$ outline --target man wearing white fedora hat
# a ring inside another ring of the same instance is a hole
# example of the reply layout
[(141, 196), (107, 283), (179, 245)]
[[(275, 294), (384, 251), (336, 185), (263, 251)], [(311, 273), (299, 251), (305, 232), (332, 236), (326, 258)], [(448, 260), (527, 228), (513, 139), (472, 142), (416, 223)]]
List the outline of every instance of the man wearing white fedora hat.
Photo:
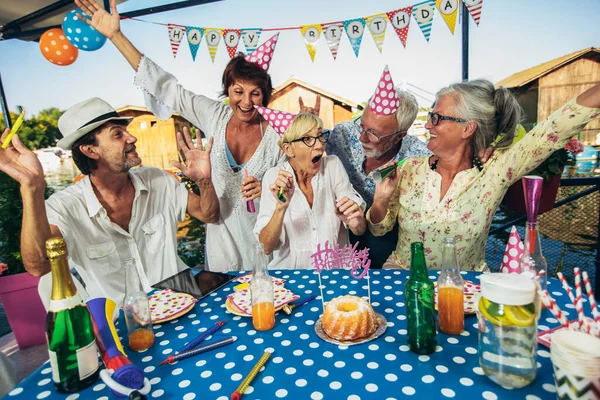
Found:
[[(80, 181), (44, 201), (45, 182), (43, 169), (35, 154), (24, 146), (16, 134), (7, 149), (0, 149), (0, 169), (20, 183), (23, 202), (23, 219), (21, 239), (21, 250), (25, 267), (33, 276), (42, 276), (51, 270), (45, 252), (45, 243), (48, 238), (62, 236), (67, 243), (70, 265), (75, 268), (86, 284), (87, 291), (91, 297), (108, 297), (120, 302), (125, 292), (125, 282), (122, 264), (127, 258), (134, 258), (144, 288), (149, 291), (151, 285), (187, 267), (177, 256), (177, 221), (184, 220), (186, 212), (205, 223), (218, 220), (219, 206), (211, 179), (210, 155), (212, 140), (208, 144), (207, 149), (195, 148), (188, 130), (177, 134), (177, 141), (186, 159), (186, 163), (170, 162), (198, 185), (201, 195), (196, 196), (161, 169), (149, 167), (132, 168), (142, 164), (135, 145), (137, 139), (126, 130), (132, 118), (119, 116), (109, 104), (96, 97), (74, 105), (61, 116), (58, 125), (63, 137), (58, 143), (60, 148), (72, 150), (74, 162), (86, 176)], [(3, 134), (2, 140), (9, 134), (8, 128)]]

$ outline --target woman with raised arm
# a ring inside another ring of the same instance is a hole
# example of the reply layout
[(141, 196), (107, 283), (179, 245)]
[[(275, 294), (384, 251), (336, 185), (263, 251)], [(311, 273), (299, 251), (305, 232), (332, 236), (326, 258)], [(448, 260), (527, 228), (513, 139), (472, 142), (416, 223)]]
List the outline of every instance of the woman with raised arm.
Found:
[[(594, 86), (556, 111), (545, 121), (541, 122), (519, 141), (512, 145), (514, 133), (521, 118), (522, 110), (514, 96), (506, 88), (496, 88), (490, 81), (476, 80), (451, 85), (439, 91), (425, 127), (430, 131), (429, 147), (434, 156), (413, 158), (398, 168), (397, 175), (377, 185), (373, 204), (367, 214), (369, 229), (377, 236), (391, 230), (397, 220), (399, 224), (399, 236), (396, 248), (383, 268), (410, 268), (410, 243), (423, 241), (429, 269), (441, 269), (443, 237), (453, 237), (456, 241), (459, 264), (463, 270), (488, 270), (485, 260), (485, 248), (492, 219), (509, 186), (535, 168), (555, 151), (563, 147), (570, 138), (577, 135), (588, 122), (600, 115), (600, 85)], [(494, 145), (496, 150), (490, 159), (483, 165), (475, 155), (482, 149)]]
[[(111, 0), (112, 13), (108, 13), (93, 0), (75, 0), (76, 4), (92, 19), (81, 18), (111, 40), (136, 72), (134, 83), (143, 91), (147, 108), (161, 119), (167, 119), (176, 111), (214, 140), (211, 157), (212, 165), (212, 176), (219, 203), (220, 214), (218, 222), (207, 224), (206, 249), (208, 268), (213, 271), (230, 271), (251, 267), (257, 241), (252, 232), (258, 214), (248, 212), (246, 207), (247, 201), (258, 199), (261, 192), (261, 180), (267, 170), (285, 160), (285, 155), (277, 147), (278, 135), (260, 116), (254, 106), (268, 104), (272, 91), (272, 83), (267, 71), (277, 38), (273, 37), (254, 51), (248, 58), (237, 56), (230, 61), (223, 74), (223, 96), (229, 97), (229, 105), (191, 92), (182, 87), (174, 76), (166, 72), (135, 48), (120, 29), (120, 18), (116, 8), (115, 0)], [(244, 178), (244, 169), (248, 170), (248, 178)]]

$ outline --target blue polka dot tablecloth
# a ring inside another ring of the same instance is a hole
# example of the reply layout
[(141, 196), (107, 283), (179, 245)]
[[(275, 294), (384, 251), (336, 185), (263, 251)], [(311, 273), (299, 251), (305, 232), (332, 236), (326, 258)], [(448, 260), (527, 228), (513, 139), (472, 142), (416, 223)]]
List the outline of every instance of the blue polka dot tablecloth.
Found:
[[(466, 316), (464, 333), (454, 336), (439, 333), (437, 351), (429, 356), (413, 354), (407, 346), (407, 324), (403, 285), (408, 276), (406, 271), (375, 270), (370, 272), (372, 306), (389, 321), (386, 332), (375, 340), (359, 345), (349, 346), (330, 344), (317, 337), (314, 326), (323, 311), (320, 298), (311, 301), (288, 316), (281, 312), (277, 315), (275, 328), (266, 332), (258, 332), (253, 329), (251, 318), (231, 315), (225, 308), (226, 296), (234, 290), (231, 283), (198, 302), (193, 310), (177, 320), (154, 326), (156, 339), (152, 349), (139, 353), (128, 351), (126, 336), (122, 341), (130, 359), (144, 370), (152, 385), (148, 399), (228, 399), (265, 350), (273, 353), (265, 368), (246, 391), (242, 399), (348, 399), (453, 398), (486, 399), (517, 398), (530, 400), (556, 397), (549, 349), (539, 345), (537, 352), (538, 369), (535, 381), (525, 388), (508, 390), (497, 385), (484, 375), (478, 360), (478, 333), (476, 315)], [(112, 396), (101, 379), (81, 392), (68, 395), (57, 393), (53, 387), (50, 364), (46, 363), (8, 394), (5, 399), (108, 399)], [(238, 339), (231, 345), (168, 365), (157, 364), (219, 320), (227, 320), (222, 329), (207, 339), (206, 343), (234, 335)], [(334, 270), (322, 273), (325, 301), (344, 293), (367, 297), (367, 280), (353, 280), (348, 271)], [(314, 271), (304, 270), (272, 271), (273, 276), (287, 280), (286, 287), (302, 297), (319, 293), (318, 277)], [(562, 308), (573, 317), (577, 313), (564, 305), (567, 298), (557, 280), (551, 279), (548, 288)], [(559, 325), (545, 309), (539, 321), (539, 329), (544, 330)], [(478, 282), (478, 273), (464, 273), (466, 279)], [(118, 327), (122, 336), (125, 331), (124, 324), (121, 320)], [(431, 278), (436, 279), (437, 273), (430, 272)]]

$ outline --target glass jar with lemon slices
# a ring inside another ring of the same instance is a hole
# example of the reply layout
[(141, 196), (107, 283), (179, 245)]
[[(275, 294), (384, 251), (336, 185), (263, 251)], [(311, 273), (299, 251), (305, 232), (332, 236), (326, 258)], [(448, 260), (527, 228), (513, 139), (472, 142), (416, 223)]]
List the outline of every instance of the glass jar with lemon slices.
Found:
[(535, 285), (532, 280), (524, 276), (508, 274), (497, 273), (481, 275), (481, 297), (478, 305), (479, 347), (479, 357), (480, 365), (484, 372), (490, 379), (504, 387), (519, 388), (526, 386), (534, 380), (537, 368), (536, 361), (536, 346), (537, 322), (534, 302), (535, 298)]

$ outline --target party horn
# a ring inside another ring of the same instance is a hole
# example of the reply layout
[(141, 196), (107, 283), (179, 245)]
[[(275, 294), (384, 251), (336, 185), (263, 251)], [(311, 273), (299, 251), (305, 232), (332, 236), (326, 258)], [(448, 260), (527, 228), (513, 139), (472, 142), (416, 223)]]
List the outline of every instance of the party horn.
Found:
[(523, 188), (525, 200), (527, 219), (528, 222), (533, 223), (537, 222), (537, 218), (542, 189), (543, 182), (543, 178), (538, 176), (524, 176), (522, 179), (523, 184)]
[(283, 194), (283, 188), (280, 188), (278, 194), (278, 198), (281, 202), (285, 203), (286, 201), (286, 199), (284, 195)]
[(7, 149), (10, 144), (12, 139), (22, 125), (24, 118), (24, 111), (23, 107), (19, 106), (17, 107), (21, 109), (20, 114), (11, 129), (8, 135), (4, 141), (2, 145), (2, 149)]
[[(248, 200), (247, 203), (247, 211), (250, 213), (255, 213), (255, 205), (253, 200)], [(247, 168), (244, 168), (244, 178), (248, 178), (248, 172)]]
[(88, 308), (92, 317), (97, 345), (99, 349), (106, 368), (106, 372), (100, 376), (116, 397), (123, 398), (128, 396), (130, 392), (136, 390), (143, 394), (149, 393), (150, 389), (150, 384), (141, 368), (132, 363), (127, 357), (120, 341), (114, 325), (112, 319), (113, 314), (116, 307), (116, 303), (110, 299), (102, 298), (95, 298), (87, 302)]
[(373, 179), (376, 184), (381, 182), (384, 180), (393, 173), (396, 169), (398, 167), (404, 163), (405, 161), (406, 163), (406, 158), (401, 160), (396, 163), (382, 169), (373, 171)]
[(231, 400), (239, 400), (249, 385), (259, 372), (261, 368), (265, 365), (271, 355), (271, 353), (267, 351), (263, 355), (258, 361), (254, 367), (252, 368), (250, 372), (231, 396)]

